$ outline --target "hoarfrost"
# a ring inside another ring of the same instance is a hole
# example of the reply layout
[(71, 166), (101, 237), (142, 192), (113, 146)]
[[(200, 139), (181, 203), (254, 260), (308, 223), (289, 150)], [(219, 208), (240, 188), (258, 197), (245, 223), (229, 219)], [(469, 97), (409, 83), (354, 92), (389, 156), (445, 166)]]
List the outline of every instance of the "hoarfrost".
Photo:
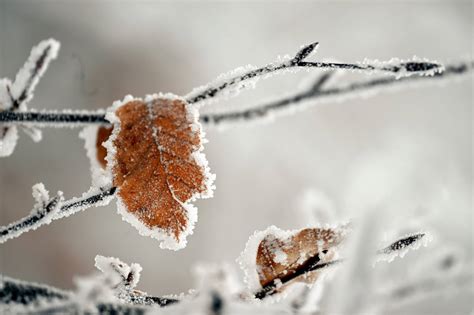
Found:
[(32, 188), (32, 194), (36, 202), (33, 209), (29, 215), (21, 219), (6, 226), (0, 227), (0, 243), (3, 243), (10, 239), (17, 237), (25, 232), (36, 229), (40, 226), (51, 223), (51, 222), (60, 210), (64, 200), (62, 192), (58, 191), (57, 195), (53, 198), (49, 199), (49, 194), (42, 183), (37, 183)]
[(32, 98), (34, 89), (49, 65), (50, 62), (57, 57), (60, 46), (59, 42), (53, 39), (49, 39), (41, 42), (33, 48), (28, 59), (17, 74), (11, 88), (11, 97), (19, 102), (18, 106), (21, 111), (26, 110), (26, 105)]
[[(50, 62), (57, 57), (60, 45), (55, 39), (48, 39), (41, 42), (33, 48), (28, 59), (17, 74), (13, 82), (7, 79), (0, 80), (0, 111), (18, 111), (23, 112), (27, 110), (27, 104), (33, 97), (33, 92), (39, 80), (48, 67)], [(16, 145), (18, 136), (16, 126), (0, 126), (0, 158), (11, 155)], [(30, 126), (22, 127), (27, 134), (36, 142), (41, 141), (42, 135), (40, 130)]]

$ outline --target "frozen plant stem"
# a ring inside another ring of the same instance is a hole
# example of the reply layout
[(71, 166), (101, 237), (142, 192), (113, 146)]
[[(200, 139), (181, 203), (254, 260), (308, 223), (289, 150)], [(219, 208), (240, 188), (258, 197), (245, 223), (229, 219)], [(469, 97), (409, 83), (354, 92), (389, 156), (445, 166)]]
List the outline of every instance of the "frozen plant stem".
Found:
[[(453, 64), (446, 66), (444, 72), (439, 64), (427, 62), (402, 62), (397, 65), (384, 66), (378, 67), (366, 64), (357, 64), (310, 62), (303, 61), (315, 48), (317, 44), (312, 44), (305, 47), (293, 58), (282, 63), (272, 64), (263, 67), (229, 79), (219, 84), (215, 87), (210, 87), (193, 96), (193, 92), (189, 93), (187, 99), (188, 103), (196, 103), (216, 96), (221, 92), (258, 76), (264, 76), (276, 71), (293, 67), (320, 68), (327, 70), (335, 69), (369, 71), (380, 71), (395, 74), (405, 71), (405, 75), (398, 77), (393, 75), (368, 81), (356, 82), (350, 85), (323, 90), (322, 87), (330, 74), (324, 74), (318, 79), (310, 90), (301, 92), (286, 98), (274, 101), (268, 104), (257, 105), (249, 109), (229, 113), (202, 115), (201, 120), (202, 124), (217, 124), (228, 121), (244, 121), (262, 118), (272, 112), (287, 108), (308, 100), (329, 100), (335, 96), (342, 96), (366, 90), (371, 90), (376, 87), (380, 88), (389, 87), (402, 82), (421, 81), (430, 81), (435, 78), (443, 78), (462, 74), (472, 70), (472, 63)], [(68, 110), (63, 112), (53, 111), (44, 111), (14, 112), (6, 111), (0, 112), (0, 124), (11, 125), (28, 125), (40, 127), (82, 127), (86, 125), (106, 125), (110, 124), (105, 118), (104, 110), (93, 112)]]
[(0, 227), (0, 243), (4, 243), (10, 239), (15, 238), (24, 233), (48, 223), (52, 220), (59, 219), (94, 206), (102, 205), (108, 202), (114, 195), (116, 191), (116, 187), (104, 188), (101, 192), (89, 194), (84, 194), (83, 198), (74, 198), (66, 202), (61, 202), (59, 205), (60, 208), (50, 218), (48, 215), (57, 205), (58, 199), (53, 199), (52, 201), (45, 205), (43, 209), (36, 209), (29, 215), (9, 225)]
[(292, 113), (294, 109), (301, 108), (303, 104), (312, 105), (331, 102), (344, 101), (348, 98), (358, 98), (368, 96), (372, 96), (376, 93), (373, 93), (368, 95), (364, 92), (377, 92), (385, 90), (389, 90), (396, 87), (411, 87), (411, 83), (420, 83), (431, 84), (457, 76), (471, 72), (473, 67), (473, 61), (446, 65), (444, 71), (435, 73), (431, 76), (419, 76), (417, 75), (397, 78), (393, 76), (386, 76), (373, 79), (360, 81), (345, 85), (323, 88), (331, 72), (321, 75), (310, 88), (292, 95), (263, 104), (258, 104), (247, 109), (221, 113), (201, 115), (201, 123), (208, 125), (220, 125), (224, 123), (245, 123), (267, 118), (273, 114), (279, 114)]

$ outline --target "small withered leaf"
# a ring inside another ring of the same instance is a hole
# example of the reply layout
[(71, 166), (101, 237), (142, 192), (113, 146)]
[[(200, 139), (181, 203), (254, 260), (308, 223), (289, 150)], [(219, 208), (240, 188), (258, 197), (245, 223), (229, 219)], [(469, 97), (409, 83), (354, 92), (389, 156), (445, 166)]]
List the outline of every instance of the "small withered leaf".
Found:
[(198, 119), (197, 110), (181, 98), (156, 96), (146, 101), (134, 99), (117, 106), (114, 112), (116, 119), (112, 119), (114, 126), (114, 132), (107, 143), (108, 161), (112, 161), (111, 170), (113, 177), (113, 185), (118, 188), (119, 210), (123, 217), (138, 229), (141, 234), (160, 239), (162, 248), (177, 249), (184, 247), (186, 243), (186, 236), (192, 232), (193, 225), (197, 218), (196, 210), (189, 202), (197, 198), (209, 197), (212, 192), (213, 175), (209, 173), (206, 161), (202, 153), (202, 131)]
[[(252, 239), (250, 240), (246, 250), (243, 254), (254, 258), (253, 267), (251, 262), (244, 262), (244, 258), (241, 258), (245, 269), (254, 268), (258, 279), (258, 286), (252, 285), (253, 279), (247, 279), (253, 290), (257, 290), (278, 284), (278, 286), (274, 292), (278, 292), (284, 289), (288, 284), (296, 282), (314, 283), (317, 279), (321, 271), (311, 271), (310, 265), (329, 262), (336, 257), (338, 247), (344, 239), (347, 232), (347, 226), (332, 228), (307, 228), (295, 231), (283, 231), (275, 227), (271, 227), (265, 231), (259, 233), (254, 236), (259, 244), (251, 245)], [(254, 272), (246, 270), (248, 276)], [(247, 252), (254, 250), (255, 254)]]

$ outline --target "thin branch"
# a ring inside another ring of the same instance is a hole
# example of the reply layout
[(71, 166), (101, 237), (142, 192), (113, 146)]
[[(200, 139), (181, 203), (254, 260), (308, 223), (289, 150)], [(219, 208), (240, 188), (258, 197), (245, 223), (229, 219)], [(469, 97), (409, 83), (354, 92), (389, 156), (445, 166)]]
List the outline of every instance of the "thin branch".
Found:
[[(277, 282), (274, 281), (262, 287), (262, 289), (255, 293), (255, 298), (259, 299), (263, 299), (278, 292), (279, 286), (284, 285), (290, 282), (300, 276), (311, 272), (324, 269), (343, 263), (346, 259), (339, 259), (324, 263), (320, 263), (319, 253), (312, 257), (311, 257), (294, 272), (283, 277), (279, 278)], [(397, 253), (400, 250), (413, 246), (427, 234), (423, 233), (418, 233), (400, 239), (383, 249), (377, 251), (377, 255), (385, 254), (383, 255)]]
[(438, 72), (430, 76), (411, 76), (398, 78), (391, 76), (356, 82), (343, 86), (339, 86), (326, 89), (321, 89), (327, 80), (327, 73), (318, 78), (314, 85), (308, 89), (287, 97), (280, 99), (261, 105), (252, 106), (251, 108), (218, 114), (213, 114), (201, 115), (201, 120), (203, 124), (218, 125), (225, 123), (243, 123), (266, 118), (273, 114), (291, 113), (306, 103), (312, 101), (311, 105), (338, 100), (347, 100), (348, 95), (353, 98), (367, 96), (366, 92), (381, 91), (395, 87), (409, 87), (411, 83), (434, 83), (444, 79), (465, 74), (472, 71), (474, 63), (471, 61), (467, 62), (446, 65), (443, 72)]
[(30, 125), (41, 127), (81, 127), (89, 125), (106, 125), (110, 124), (105, 118), (105, 114), (103, 110), (100, 110), (96, 112), (74, 111), (66, 111), (62, 112), (54, 111), (44, 111), (38, 112), (34, 111), (24, 112), (7, 112), (9, 111), (0, 112), (0, 123), (15, 125), (15, 124)]
[(72, 292), (66, 291), (45, 285), (17, 280), (3, 275), (1, 275), (0, 284), (0, 305), (20, 304), (27, 305), (45, 303), (43, 302), (65, 301), (71, 298)]
[[(302, 91), (290, 96), (264, 104), (259, 104), (247, 109), (217, 114), (205, 114), (200, 117), (201, 123), (208, 125), (219, 125), (223, 123), (244, 123), (265, 118), (275, 113), (290, 113), (292, 109), (296, 109), (309, 101), (314, 101), (313, 105), (338, 99), (344, 100), (349, 96), (354, 98), (363, 96), (364, 92), (389, 90), (394, 87), (409, 87), (411, 83), (433, 83), (445, 79), (469, 73), (474, 67), (473, 61), (456, 63), (446, 65), (443, 72), (438, 72), (431, 76), (411, 76), (398, 78), (391, 76), (356, 82), (344, 86), (322, 89), (323, 85), (329, 79), (331, 72), (324, 73), (308, 90)], [(108, 125), (109, 123), (105, 118), (103, 109), (96, 112), (74, 111), (69, 110), (61, 112), (56, 111), (0, 112), (0, 124), (7, 125), (28, 125), (40, 127), (82, 127), (88, 125)]]
[[(74, 293), (46, 285), (22, 281), (1, 275), (0, 288), (0, 306), (9, 305), (22, 305), (26, 306), (37, 305), (44, 305), (45, 309), (57, 311), (59, 314), (63, 310), (76, 309), (77, 307), (74, 297)], [(170, 305), (180, 301), (177, 299), (167, 298), (144, 295), (136, 295), (132, 293), (127, 300), (128, 304), (121, 304), (101, 303), (97, 304), (97, 308), (100, 313), (108, 314), (106, 310), (115, 309), (144, 309), (151, 306), (162, 307)], [(35, 314), (37, 312), (41, 313), (41, 309), (35, 309)]]
[(348, 70), (367, 71), (371, 72), (375, 71), (386, 72), (400, 76), (404, 75), (419, 74), (430, 75), (438, 71), (442, 70), (442, 66), (436, 63), (427, 61), (401, 61), (393, 60), (389, 62), (369, 64), (367, 63), (358, 63), (354, 64), (346, 63), (324, 62), (310, 62), (304, 61), (314, 50), (318, 45), (318, 43), (312, 43), (299, 50), (293, 58), (279, 63), (272, 63), (260, 68), (246, 72), (246, 73), (231, 77), (220, 82), (212, 83), (210, 85), (196, 89), (185, 97), (189, 103), (197, 103), (207, 99), (213, 98), (220, 93), (243, 84), (244, 82), (260, 76), (267, 76), (272, 73), (283, 70), (293, 68), (319, 68), (327, 70), (343, 69)]
[(7, 87), (12, 103), (11, 110), (15, 110), (19, 109), (32, 98), (32, 94), (36, 85), (48, 66), (51, 60), (56, 58), (59, 48), (59, 44), (56, 40), (49, 39), (42, 42), (32, 49), (30, 56), (27, 61), (17, 75), (12, 85), (12, 88)]
[[(104, 188), (100, 193), (86, 193), (80, 198), (73, 198), (66, 202), (62, 202), (58, 199), (54, 198), (41, 209), (36, 209), (29, 215), (9, 225), (0, 227), (0, 243), (3, 243), (9, 240), (17, 237), (26, 232), (39, 227), (43, 225), (48, 224), (52, 221), (68, 216), (76, 212), (84, 210), (93, 206), (103, 205), (109, 202), (111, 198), (116, 193), (116, 187), (112, 187), (110, 188)], [(59, 201), (60, 209), (55, 210), (58, 205)], [(48, 216), (48, 214), (52, 214), (52, 216)]]

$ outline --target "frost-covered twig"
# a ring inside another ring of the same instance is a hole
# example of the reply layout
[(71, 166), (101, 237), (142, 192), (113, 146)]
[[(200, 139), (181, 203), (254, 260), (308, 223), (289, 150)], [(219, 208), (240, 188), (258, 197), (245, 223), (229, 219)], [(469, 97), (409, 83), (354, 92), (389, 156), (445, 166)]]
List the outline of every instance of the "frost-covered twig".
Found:
[(293, 68), (319, 68), (327, 70), (331, 70), (340, 69), (358, 71), (379, 72), (387, 72), (396, 75), (397, 77), (406, 76), (413, 74), (431, 75), (442, 70), (442, 66), (434, 62), (417, 60), (403, 61), (393, 59), (388, 62), (367, 62), (353, 64), (347, 63), (323, 62), (310, 62), (305, 60), (315, 49), (319, 43), (312, 43), (301, 48), (293, 58), (285, 58), (282, 62), (271, 63), (263, 67), (242, 72), (235, 75), (236, 70), (227, 75), (223, 75), (214, 82), (194, 90), (185, 97), (189, 103), (197, 103), (209, 99), (214, 98), (219, 94), (224, 94), (228, 95), (233, 92), (237, 92), (245, 87), (254, 85), (255, 81), (248, 85), (247, 82), (259, 77), (269, 77), (272, 73)]
[(26, 232), (33, 230), (45, 224), (49, 224), (51, 221), (68, 216), (76, 212), (84, 210), (93, 206), (98, 206), (107, 204), (115, 193), (116, 189), (115, 187), (111, 187), (99, 191), (95, 189), (91, 189), (88, 193), (86, 193), (80, 198), (74, 198), (64, 202), (60, 192), (57, 197), (51, 199), (47, 198), (42, 200), (48, 200), (36, 206), (31, 214), (9, 225), (0, 227), (0, 243), (4, 243), (10, 239), (15, 238)]
[[(318, 270), (324, 269), (343, 263), (346, 259), (338, 259), (328, 262), (321, 263), (320, 260), (319, 254), (317, 254), (311, 258), (297, 270), (293, 273), (289, 273), (288, 275), (270, 283), (262, 287), (262, 289), (255, 293), (255, 298), (259, 299), (263, 299), (271, 295), (275, 294), (280, 286), (290, 282), (291, 281), (300, 276)], [(419, 241), (427, 235), (424, 233), (416, 233), (397, 240), (388, 246), (378, 251), (377, 250), (377, 255), (392, 255), (396, 254), (400, 251), (408, 248), (417, 246)]]
[[(229, 78), (223, 81), (216, 87), (204, 89), (198, 89), (187, 96), (189, 103), (197, 102), (215, 96), (226, 89), (241, 84), (253, 78), (263, 75), (268, 75), (272, 72), (293, 67), (314, 67), (326, 69), (341, 69), (374, 71), (378, 70), (398, 74), (398, 76), (389, 75), (388, 77), (353, 83), (349, 85), (322, 90), (323, 85), (329, 77), (330, 73), (323, 74), (309, 90), (298, 93), (292, 96), (262, 105), (256, 105), (249, 109), (219, 114), (201, 115), (201, 123), (213, 125), (223, 122), (245, 121), (264, 117), (270, 113), (282, 110), (308, 100), (317, 99), (321, 101), (328, 101), (338, 96), (345, 96), (349, 94), (361, 95), (353, 92), (362, 92), (368, 90), (379, 89), (396, 85), (400, 82), (423, 81), (429, 82), (433, 78), (444, 78), (469, 72), (472, 68), (472, 62), (457, 64), (450, 64), (444, 67), (434, 63), (414, 61), (382, 66), (376, 66), (362, 63), (357, 64), (309, 62), (301, 61), (311, 53), (316, 45), (312, 44), (305, 47), (293, 58), (283, 62), (270, 65)], [(95, 111), (75, 111), (67, 110), (62, 112), (56, 111), (0, 112), (0, 123), (7, 125), (26, 125), (38, 127), (82, 127), (86, 125), (108, 125), (109, 123), (105, 118), (105, 112), (101, 110)], [(400, 73), (403, 69), (407, 71), (401, 78)], [(407, 76), (406, 74), (419, 74)], [(430, 76), (420, 74), (430, 74)]]
[[(436, 73), (432, 76), (411, 76), (398, 78), (393, 76), (388, 76), (355, 82), (342, 86), (337, 86), (324, 89), (324, 85), (333, 72), (323, 73), (310, 88), (292, 95), (263, 104), (258, 104), (249, 108), (230, 112), (210, 114), (202, 114), (200, 118), (201, 123), (207, 125), (219, 125), (223, 123), (244, 123), (265, 118), (273, 114), (291, 113), (295, 109), (302, 109), (304, 104), (312, 105), (337, 101), (343, 101), (349, 98), (357, 98), (365, 95), (369, 92), (368, 96), (373, 96), (377, 92), (393, 89), (395, 87), (410, 87), (412, 83), (420, 83), (431, 84), (471, 72), (474, 64), (471, 60), (467, 62), (451, 63), (444, 66), (444, 71)], [(93, 111), (37, 111), (31, 110), (27, 112), (0, 112), (0, 123), (6, 125), (26, 125), (38, 127), (82, 127), (88, 125), (109, 125), (103, 110)]]
[(324, 88), (324, 84), (327, 80), (330, 73), (326, 73), (319, 77), (314, 84), (307, 89), (292, 95), (263, 104), (258, 104), (246, 109), (228, 112), (211, 114), (205, 114), (201, 115), (201, 120), (203, 124), (216, 125), (220, 125), (224, 123), (243, 123), (266, 118), (272, 115), (279, 114), (291, 113), (298, 109), (304, 109), (306, 104), (313, 105), (337, 101), (345, 101), (349, 98), (356, 98), (364, 96), (373, 96), (378, 92), (392, 89), (396, 87), (410, 87), (414, 83), (419, 83), (432, 84), (442, 80), (466, 74), (472, 71), (474, 64), (473, 60), (467, 62), (453, 63), (445, 65), (443, 71), (433, 74), (433, 76), (408, 76), (399, 78), (392, 76), (386, 76), (373, 79), (355, 82), (345, 85), (328, 88)]
[(18, 312), (40, 314), (61, 314), (94, 313), (107, 314), (111, 312), (148, 310), (163, 307), (180, 301), (173, 298), (166, 298), (150, 296), (143, 292), (134, 289), (139, 280), (141, 268), (137, 263), (129, 265), (115, 258), (97, 255), (96, 260), (96, 267), (103, 273), (80, 278), (76, 281), (78, 288), (74, 291), (67, 291), (40, 284), (26, 282), (2, 276), (0, 283), (0, 312), (4, 310), (14, 313)]
[[(26, 111), (28, 102), (32, 99), (34, 89), (51, 61), (56, 58), (59, 48), (59, 42), (52, 39), (48, 39), (39, 43), (36, 47), (33, 48), (28, 59), (17, 74), (13, 82), (6, 78), (0, 80), (0, 112), (7, 113), (21, 112)], [(15, 126), (2, 126), (0, 129), (0, 156), (7, 156), (11, 154), (16, 144), (17, 137), (17, 130)], [(23, 126), (24, 131), (35, 141), (40, 141), (42, 137), (41, 131), (31, 126)]]
[(19, 304), (28, 305), (56, 301), (64, 301), (70, 299), (71, 292), (62, 290), (45, 285), (17, 280), (3, 275), (1, 275), (0, 284), (0, 305)]

